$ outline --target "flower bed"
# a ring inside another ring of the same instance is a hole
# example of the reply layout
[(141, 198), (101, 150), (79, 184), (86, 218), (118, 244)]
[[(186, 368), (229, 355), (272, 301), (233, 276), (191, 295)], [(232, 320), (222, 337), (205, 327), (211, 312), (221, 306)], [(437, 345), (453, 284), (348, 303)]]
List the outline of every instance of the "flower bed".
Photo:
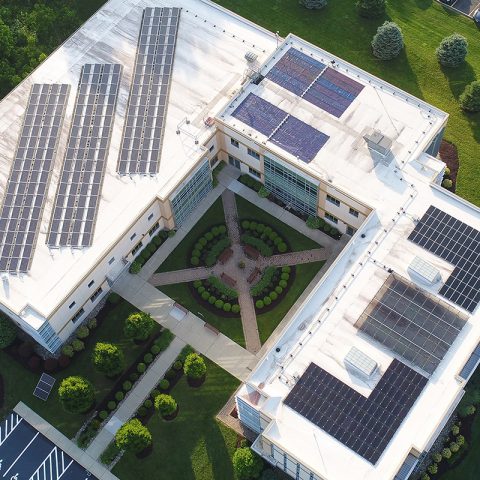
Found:
[(221, 224), (213, 227), (200, 236), (195, 243), (190, 255), (190, 264), (195, 267), (201, 265), (209, 267), (213, 266), (217, 261), (218, 257), (230, 246), (230, 241), (228, 237), (226, 225)]
[(225, 317), (234, 317), (238, 316), (240, 309), (238, 302), (238, 294), (236, 290), (225, 285), (222, 281), (215, 277), (211, 276), (209, 279), (203, 280), (198, 280), (191, 283), (190, 286), (194, 298), (206, 308), (214, 313), (218, 314)]
[(254, 220), (244, 219), (241, 222), (241, 239), (243, 243), (253, 246), (256, 249), (264, 256), (268, 257), (275, 253), (285, 253), (291, 251), (288, 241), (280, 236), (273, 228), (263, 223), (259, 223)]
[(267, 267), (258, 283), (252, 286), (250, 290), (257, 314), (266, 312), (273, 309), (283, 300), (294, 280), (295, 276), (295, 267), (286, 266), (282, 267)]

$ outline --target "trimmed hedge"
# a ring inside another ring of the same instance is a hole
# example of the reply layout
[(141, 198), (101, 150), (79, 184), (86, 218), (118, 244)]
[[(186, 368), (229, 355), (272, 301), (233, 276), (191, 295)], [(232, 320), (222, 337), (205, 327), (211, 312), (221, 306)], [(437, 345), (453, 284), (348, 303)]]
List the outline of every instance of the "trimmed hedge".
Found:
[(208, 279), (209, 284), (214, 288), (220, 292), (222, 294), (229, 298), (234, 299), (238, 298), (238, 292), (224, 284), (221, 280), (214, 276), (210, 276)]
[(267, 288), (272, 281), (274, 276), (276, 272), (276, 267), (267, 267), (265, 270), (263, 275), (259, 282), (254, 285), (250, 288), (250, 292), (253, 297), (260, 295), (265, 288)]
[(273, 249), (262, 240), (245, 233), (241, 235), (241, 241), (246, 244), (251, 246), (258, 250), (262, 256), (269, 257), (273, 254)]

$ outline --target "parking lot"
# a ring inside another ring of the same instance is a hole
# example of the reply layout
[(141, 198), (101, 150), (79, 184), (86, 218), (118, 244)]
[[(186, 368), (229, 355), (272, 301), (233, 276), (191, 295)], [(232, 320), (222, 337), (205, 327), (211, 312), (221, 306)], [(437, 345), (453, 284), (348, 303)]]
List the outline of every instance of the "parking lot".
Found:
[[(457, 0), (455, 4), (449, 8), (456, 10), (461, 13), (468, 16), (472, 16), (473, 12), (478, 8), (480, 7), (480, 0)], [(442, 2), (439, 3), (443, 4)]]

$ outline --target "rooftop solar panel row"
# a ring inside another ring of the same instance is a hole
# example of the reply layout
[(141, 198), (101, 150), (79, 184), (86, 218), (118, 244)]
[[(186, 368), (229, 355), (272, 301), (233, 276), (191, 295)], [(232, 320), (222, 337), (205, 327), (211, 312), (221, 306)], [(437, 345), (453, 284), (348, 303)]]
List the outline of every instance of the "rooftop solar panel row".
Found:
[(89, 247), (93, 240), (93, 232), (99, 204), (108, 151), (121, 75), (121, 64), (86, 64), (82, 69), (65, 159), (60, 178), (47, 244), (51, 247)]
[(53, 167), (55, 153), (68, 98), (69, 86), (65, 84), (33, 84), (31, 91), (17, 148), (12, 166), (0, 215), (0, 270), (14, 273), (21, 272), (25, 273), (29, 270), (41, 216), (49, 183), (50, 174)]
[(427, 383), (427, 379), (398, 360), (394, 359), (368, 398), (362, 395), (312, 362), (305, 372), (287, 396), (284, 403), (364, 458), (372, 464), (376, 463)]

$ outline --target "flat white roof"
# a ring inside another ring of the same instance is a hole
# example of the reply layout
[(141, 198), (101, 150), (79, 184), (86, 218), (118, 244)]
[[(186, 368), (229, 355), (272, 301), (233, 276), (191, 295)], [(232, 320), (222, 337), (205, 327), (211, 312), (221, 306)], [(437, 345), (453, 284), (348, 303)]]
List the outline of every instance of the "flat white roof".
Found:
[[(182, 179), (206, 153), (202, 145), (215, 131), (205, 125), (205, 119), (214, 116), (239, 89), (247, 68), (246, 53), (252, 50), (262, 63), (277, 45), (274, 35), (210, 2), (201, 0), (157, 0), (150, 2), (139, 0), (110, 0), (26, 79), (0, 103), (0, 196), (3, 197), (23, 119), (30, 88), (33, 83), (67, 83), (72, 85), (49, 190), (29, 275), (5, 275), (0, 286), (0, 301), (18, 315), (28, 305), (34, 308), (24, 311), (23, 317), (36, 328), (42, 323), (35, 310), (47, 318), (77, 284), (117, 242), (138, 217), (157, 197), (166, 198)], [(120, 90), (92, 247), (81, 250), (73, 250), (69, 248), (49, 250), (46, 245), (46, 238), (71, 121), (80, 72), (84, 63), (119, 63), (124, 66)], [(147, 6), (173, 6), (182, 7), (176, 48), (164, 139), (159, 173), (153, 177), (120, 177), (116, 172), (117, 162), (143, 10)], [(180, 135), (176, 135), (177, 125), (187, 117), (191, 123), (184, 127)]]

